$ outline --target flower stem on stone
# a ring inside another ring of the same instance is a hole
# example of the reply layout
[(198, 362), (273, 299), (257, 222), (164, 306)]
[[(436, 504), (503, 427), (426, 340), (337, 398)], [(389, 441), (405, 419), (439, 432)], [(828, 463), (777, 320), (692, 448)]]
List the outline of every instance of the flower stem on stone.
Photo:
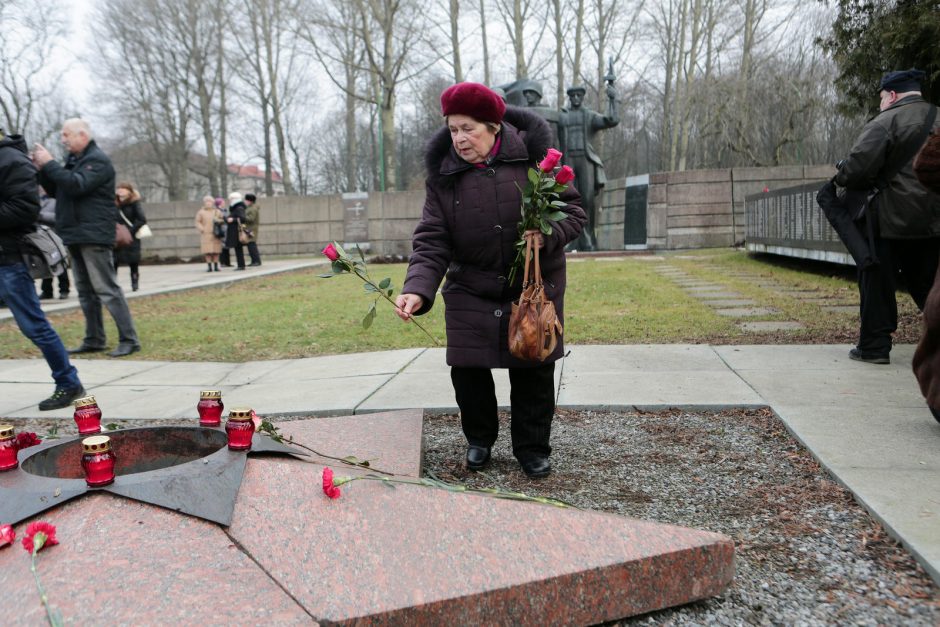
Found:
[(55, 627), (59, 627), (64, 624), (58, 611), (53, 609), (49, 603), (47, 596), (39, 577), (36, 565), (36, 558), (38, 553), (44, 545), (46, 538), (45, 534), (40, 532), (35, 534), (34, 539), (34, 548), (31, 554), (31, 570), (39, 593), (40, 599), (44, 607), (49, 624)]

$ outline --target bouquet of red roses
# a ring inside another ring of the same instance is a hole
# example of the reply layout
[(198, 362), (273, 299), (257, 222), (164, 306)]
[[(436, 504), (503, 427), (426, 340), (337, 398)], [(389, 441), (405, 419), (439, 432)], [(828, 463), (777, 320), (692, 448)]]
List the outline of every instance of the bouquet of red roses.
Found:
[(568, 214), (560, 210), (567, 204), (560, 199), (560, 193), (567, 189), (574, 177), (574, 173), (570, 166), (562, 166), (558, 172), (554, 172), (562, 156), (560, 151), (550, 148), (542, 161), (538, 164), (538, 168), (529, 168), (528, 179), (525, 188), (520, 188), (522, 195), (521, 211), (522, 219), (519, 224), (519, 239), (516, 243), (517, 254), (510, 270), (509, 283), (513, 284), (516, 275), (524, 263), (525, 240), (524, 233), (530, 230), (538, 230), (545, 235), (552, 235), (551, 221), (558, 222), (566, 218)]

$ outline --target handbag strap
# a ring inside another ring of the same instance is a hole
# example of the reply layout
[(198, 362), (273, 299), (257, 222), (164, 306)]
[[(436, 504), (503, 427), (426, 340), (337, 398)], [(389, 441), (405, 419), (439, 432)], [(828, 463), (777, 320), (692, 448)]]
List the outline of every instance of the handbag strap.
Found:
[(127, 224), (129, 228), (133, 229), (133, 222), (128, 219), (120, 208), (119, 209), (119, 214), (122, 218)]
[[(526, 250), (524, 268), (524, 278), (522, 288), (524, 289), (533, 283), (539, 290), (542, 286), (542, 279), (540, 267), (539, 253), (539, 249), (535, 242), (536, 234), (525, 237), (526, 243)], [(530, 278), (530, 267), (533, 271)], [(533, 259), (535, 263), (530, 263)]]

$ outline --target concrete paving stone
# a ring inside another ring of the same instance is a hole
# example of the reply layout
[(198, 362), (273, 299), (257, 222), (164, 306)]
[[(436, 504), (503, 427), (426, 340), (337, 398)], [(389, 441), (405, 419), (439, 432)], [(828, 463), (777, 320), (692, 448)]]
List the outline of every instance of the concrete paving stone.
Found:
[(746, 332), (761, 333), (781, 331), (791, 331), (804, 329), (805, 327), (802, 323), (794, 321), (743, 321), (736, 324), (742, 330)]
[(716, 309), (714, 312), (720, 315), (728, 317), (749, 317), (771, 315), (779, 313), (779, 310), (766, 307), (736, 307), (734, 308), (726, 308)]
[(899, 344), (894, 347), (891, 354), (891, 364), (877, 366), (849, 360), (848, 353), (852, 346), (845, 344), (816, 344), (814, 345), (750, 345), (714, 346), (713, 349), (729, 367), (736, 371), (765, 371), (774, 372), (796, 370), (807, 370), (831, 372), (842, 370), (854, 372), (874, 371), (881, 372), (889, 370), (896, 374), (905, 373), (910, 374), (912, 358), (916, 346), (912, 344)]
[(740, 307), (756, 305), (755, 301), (748, 299), (722, 299), (720, 300), (705, 300), (701, 301), (704, 305), (717, 308)]
[(46, 383), (27, 383), (3, 384), (0, 396), (0, 417), (7, 418), (21, 418), (40, 415), (51, 418), (66, 417), (71, 418), (74, 410), (71, 406), (62, 409), (42, 412), (38, 410), (37, 404), (54, 393), (55, 386), (51, 379)]
[(712, 283), (703, 283), (705, 284), (696, 285), (688, 287), (685, 291), (692, 293), (708, 292), (721, 291), (727, 289), (726, 287), (718, 284)]
[(184, 384), (188, 386), (201, 386), (207, 388), (219, 385), (223, 381), (240, 365), (236, 363), (218, 362), (174, 362), (165, 363), (147, 371), (137, 373), (121, 379), (120, 385), (133, 385), (142, 384), (154, 386)]
[(900, 540), (935, 581), (940, 581), (940, 544), (937, 540), (937, 531), (940, 527), (940, 482), (936, 481), (937, 473), (926, 470), (906, 470), (846, 466), (838, 468), (838, 480), (849, 489), (869, 512), (884, 525), (889, 534)]
[[(598, 262), (619, 262), (623, 261), (628, 258), (624, 256), (604, 256), (602, 257), (597, 257), (596, 260)], [(636, 258), (630, 257), (631, 260), (635, 260)]]
[(579, 373), (564, 377), (558, 399), (558, 405), (567, 407), (606, 406), (717, 405), (764, 405), (763, 399), (733, 372), (689, 371), (672, 371), (665, 374), (661, 372), (641, 372), (610, 374), (593, 374)]
[(877, 402), (879, 406), (892, 405), (920, 409), (924, 405), (914, 378), (909, 371), (901, 372), (885, 367), (880, 370), (869, 364), (859, 363), (863, 368), (854, 369), (845, 367), (830, 371), (804, 367), (799, 369), (788, 370), (781, 368), (776, 371), (760, 370), (738, 370), (738, 375), (749, 383), (752, 388), (772, 405), (802, 406), (867, 408), (872, 405), (871, 389), (878, 389), (882, 391)]
[[(78, 371), (80, 379), (86, 388), (120, 380), (135, 374), (148, 371), (171, 362), (143, 361), (127, 361), (116, 359), (78, 359), (74, 358), (70, 360)], [(51, 372), (44, 359), (34, 359), (6, 360), (0, 362), (0, 383), (35, 382), (52, 382)]]
[(565, 347), (571, 352), (564, 360), (565, 377), (576, 373), (582, 375), (606, 374), (620, 372), (631, 373), (658, 373), (678, 371), (704, 371), (727, 372), (727, 367), (719, 356), (710, 346), (689, 344), (651, 345), (636, 344), (616, 346), (590, 345), (569, 345)]
[(281, 382), (304, 382), (319, 379), (336, 379), (340, 377), (397, 373), (425, 350), (420, 348), (379, 352), (315, 357), (287, 361), (254, 380), (252, 384), (267, 384)]
[(632, 260), (647, 262), (665, 263), (665, 259), (658, 255), (652, 255), (638, 254), (636, 255), (631, 255), (629, 258)]
[(281, 360), (269, 360), (236, 364), (234, 369), (229, 372), (223, 380), (218, 383), (230, 386), (236, 386), (247, 385), (253, 383), (259, 379), (280, 368), (288, 365), (296, 360), (285, 359)]
[(847, 314), (859, 314), (859, 305), (836, 305), (834, 306), (826, 306), (820, 307), (825, 311), (832, 313)]
[[(412, 371), (410, 367), (391, 378), (378, 390), (356, 407), (356, 412), (403, 409), (416, 406), (416, 391), (420, 389), (421, 406), (434, 411), (457, 411), (457, 407), (449, 368), (442, 360), (439, 368), (435, 371), (426, 370), (426, 365), (421, 365), (417, 371)], [(510, 387), (507, 369), (493, 369), (493, 375), (498, 407), (502, 409), (510, 409)], [(563, 370), (562, 362), (557, 362), (554, 373), (556, 394), (559, 388)]]
[(713, 291), (706, 291), (689, 293), (689, 296), (700, 299), (716, 300), (719, 299), (734, 299), (743, 298), (740, 293), (728, 290), (715, 290)]
[[(67, 624), (175, 625), (198, 624), (310, 624), (310, 615), (245, 553), (238, 549), (220, 526), (150, 505), (106, 494), (91, 494), (56, 508), (52, 514), (40, 518), (55, 523), (59, 545), (43, 550), (39, 559), (41, 578), (52, 605), (59, 611)], [(0, 551), (0, 587), (19, 602), (6, 606), (3, 621), (6, 626), (38, 625), (47, 622), (24, 551), (19, 546)], [(18, 538), (25, 533), (25, 524), (17, 527)]]
[[(377, 391), (391, 378), (392, 374), (383, 374), (330, 379), (322, 378), (305, 381), (300, 385), (285, 387), (284, 383), (256, 383), (234, 389), (225, 398), (226, 407), (241, 406), (251, 406), (259, 414), (282, 415), (301, 414), (315, 412), (320, 415), (330, 415), (353, 414), (360, 405)], [(412, 407), (418, 403), (412, 391)]]
[(711, 282), (700, 280), (674, 280), (674, 283), (680, 287), (688, 289), (693, 288), (707, 288), (705, 287), (724, 289), (722, 286), (715, 286), (715, 284)]

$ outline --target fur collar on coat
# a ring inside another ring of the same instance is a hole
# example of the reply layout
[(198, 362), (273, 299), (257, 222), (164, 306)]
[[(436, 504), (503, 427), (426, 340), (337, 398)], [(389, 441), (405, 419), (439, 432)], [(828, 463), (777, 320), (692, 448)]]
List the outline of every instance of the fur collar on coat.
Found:
[[(546, 152), (552, 145), (552, 132), (547, 122), (540, 115), (519, 107), (507, 106), (501, 132), (503, 136), (497, 160), (508, 158), (515, 160), (523, 155), (532, 164), (544, 157)], [(438, 185), (453, 185), (453, 172), (442, 172), (442, 166), (448, 161), (463, 163), (453, 149), (449, 129), (445, 126), (433, 135), (427, 145), (425, 156), (425, 163), (429, 179)]]

